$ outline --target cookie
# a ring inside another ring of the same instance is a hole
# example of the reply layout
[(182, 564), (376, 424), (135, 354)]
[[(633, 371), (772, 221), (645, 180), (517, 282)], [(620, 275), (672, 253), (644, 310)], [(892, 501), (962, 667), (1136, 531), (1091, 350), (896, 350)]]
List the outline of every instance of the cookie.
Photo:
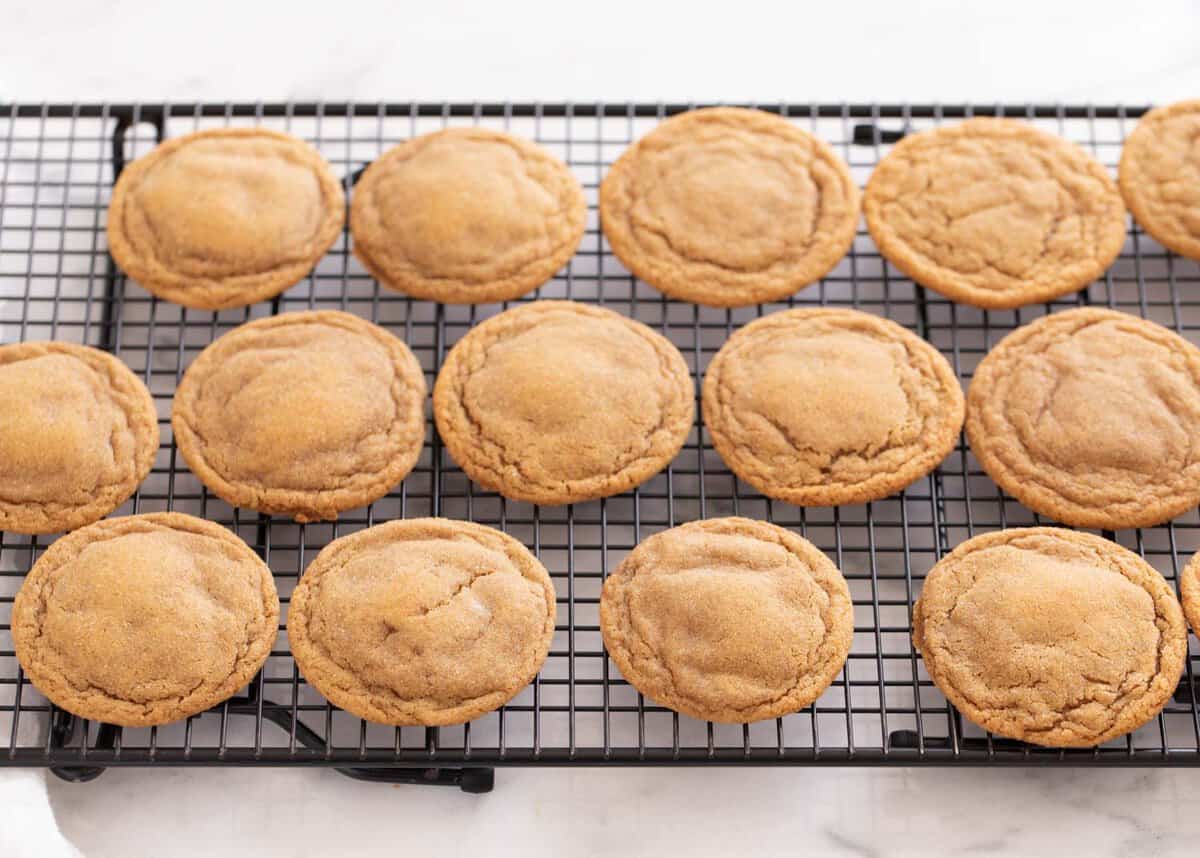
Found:
[(263, 318), (239, 326), (204, 349), (187, 370), (176, 391), (172, 419), (176, 442), (189, 467), (212, 492), (232, 505), (295, 518), (299, 522), (335, 519), (340, 511), (363, 506), (385, 495), (411, 471), (421, 451), (425, 435), (424, 408), (426, 386), (420, 365), (404, 343), (380, 327), (342, 311), (308, 311)]
[(913, 640), (932, 679), (949, 701), (969, 720), (1000, 736), (1051, 747), (1091, 747), (1131, 732), (1153, 718), (1170, 699), (1178, 683), (1187, 651), (1186, 629), (1178, 601), (1163, 577), (1135, 553), (1098, 536), (1054, 528), (1025, 528), (993, 532), (965, 541), (932, 568), (913, 611)]
[(79, 717), (129, 727), (161, 725), (199, 713), (229, 698), (253, 678), (269, 655), (278, 630), (279, 602), (270, 570), (242, 540), (219, 525), (178, 513), (156, 513), (103, 520), (55, 541), (32, 567), (14, 601), (11, 630), (17, 659), (36, 688), (58, 706)]
[(1119, 185), (1126, 204), (1139, 224), (1159, 243), (1180, 255), (1200, 260), (1200, 150), (1195, 143), (1200, 136), (1200, 100), (1191, 100), (1154, 109), (1145, 114), (1125, 142), (1119, 166)]
[(295, 660), (305, 680), (334, 704), (366, 720), (389, 725), (446, 725), (463, 723), (503, 705), (532, 681), (548, 655), (555, 627), (555, 592), (548, 572), (522, 544), (502, 532), (470, 522), (429, 518), (387, 522), (333, 541), (309, 565), (290, 599), (287, 630)]
[(809, 541), (767, 522), (732, 517), (696, 521), (663, 531), (643, 540), (604, 582), (600, 605), (600, 625), (605, 647), (625, 679), (652, 701), (691, 717), (725, 723), (746, 723), (791, 714), (814, 702), (835, 679), (847, 659), (853, 636), (853, 608), (847, 584), (838, 569)]
[(767, 315), (741, 328), (722, 347), (707, 369), (703, 389), (704, 421), (717, 452), (736, 475), (770, 497), (809, 507), (861, 503), (886, 497), (932, 471), (954, 449), (963, 421), (963, 395), (955, 374), (943, 356), (927, 342), (894, 322), (855, 310), (804, 308)]
[(663, 122), (619, 157), (602, 181), (600, 196), (601, 225), (613, 252), (632, 273), (670, 297), (712, 306), (733, 307), (784, 299), (829, 273), (852, 246), (859, 215), (859, 192), (847, 166), (827, 144), (780, 117), (762, 111), (737, 108), (708, 108), (681, 113)]
[(603, 308), (564, 301), (541, 301), (510, 309), (474, 327), (450, 351), (437, 378), (433, 400), (438, 433), (451, 456), (472, 480), (509, 498), (547, 505), (572, 503), (621, 493), (649, 479), (667, 466), (683, 446), (694, 419), (693, 384), (683, 357), (669, 341), (640, 323)]
[(59, 342), (29, 342), (0, 346), (0, 472), (3, 476), (3, 490), (0, 494), (0, 530), (28, 534), (54, 533), (78, 528), (102, 518), (126, 501), (150, 472), (160, 443), (155, 404), (145, 385), (116, 357), (89, 347)]
[(1050, 300), (1078, 290), (1101, 277), (1120, 252), (1125, 236), (1125, 210), (1116, 185), (1104, 167), (1080, 147), (1016, 119), (979, 118), (906, 136), (879, 162), (865, 188), (864, 209), (868, 228), (882, 255), (914, 281), (958, 302), (989, 309), (1011, 308)]
[(565, 164), (538, 145), (511, 135), (476, 127), (456, 127), (414, 138), (386, 151), (364, 171), (354, 190), (350, 218), (355, 255), (382, 285), (416, 298), (462, 304), (506, 301), (528, 293), (547, 281), (570, 260), (585, 233), (586, 205), (580, 184)]
[(191, 308), (216, 311), (270, 299), (306, 276), (342, 232), (346, 207), (341, 185), (319, 153), (300, 138), (261, 128), (223, 128), (202, 131), (162, 142), (152, 152), (126, 166), (115, 184), (107, 221), (109, 250), (127, 275), (157, 297)]
[(979, 363), (968, 391), (965, 429), (972, 451), (988, 474), (1001, 488), (1033, 511), (1072, 526), (1105, 529), (1153, 526), (1200, 504), (1200, 461), (1193, 453), (1200, 441), (1200, 349), (1160, 325), (1121, 312), (1083, 307), (1043, 317), (1008, 334)]

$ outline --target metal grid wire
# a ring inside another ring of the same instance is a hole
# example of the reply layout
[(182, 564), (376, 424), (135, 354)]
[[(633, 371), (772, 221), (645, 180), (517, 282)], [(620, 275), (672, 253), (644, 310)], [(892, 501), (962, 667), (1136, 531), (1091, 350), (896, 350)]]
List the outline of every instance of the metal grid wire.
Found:
[[(1016, 325), (1061, 308), (1094, 303), (1153, 319), (1200, 343), (1200, 266), (1167, 253), (1133, 225), (1120, 258), (1103, 279), (1068, 299), (1015, 311), (987, 312), (955, 304), (921, 288), (884, 263), (863, 228), (849, 254), (829, 276), (783, 303), (722, 311), (668, 300), (633, 278), (610, 253), (597, 224), (596, 199), (601, 174), (629, 143), (687, 104), (228, 105), (0, 106), (0, 342), (51, 338), (86, 343), (114, 352), (145, 380), (157, 401), (162, 443), (152, 474), (118, 514), (174, 509), (229, 525), (269, 562), (285, 604), (303, 569), (331, 538), (392, 518), (438, 515), (496, 525), (529, 545), (552, 573), (558, 595), (558, 623), (550, 657), (537, 680), (504, 708), (460, 727), (396, 729), (369, 724), (331, 707), (298, 677), (283, 630), (263, 671), (238, 697), (188, 721), (153, 729), (123, 729), (79, 721), (54, 708), (24, 679), (15, 659), (9, 625), (12, 601), (24, 575), (50, 539), (0, 535), (0, 763), (61, 766), (166, 763), (317, 764), (407, 766), (640, 762), (1197, 764), (1200, 760), (1200, 713), (1191, 692), (1195, 655), (1167, 712), (1133, 735), (1087, 751), (1054, 752), (994, 738), (960, 719), (929, 680), (908, 639), (911, 606), (926, 573), (942, 554), (973, 534), (1038, 520), (989, 481), (962, 441), (936, 473), (891, 498), (862, 506), (804, 509), (768, 500), (735, 480), (711, 447), (699, 421), (673, 465), (645, 485), (617, 497), (556, 509), (511, 502), (473, 485), (444, 453), (431, 422), (417, 469), (386, 498), (331, 523), (302, 526), (230, 507), (207, 493), (177, 455), (169, 423), (172, 394), (184, 369), (206, 344), (249, 318), (304, 309), (337, 307), (382, 324), (409, 343), (432, 383), (445, 351), (473, 324), (509, 305), (444, 306), (383, 291), (351, 255), (347, 233), (307, 278), (272, 302), (217, 313), (188, 310), (153, 298), (121, 275), (106, 253), (105, 213), (115, 172), (161, 139), (211, 126), (259, 124), (295, 133), (317, 145), (339, 175), (351, 178), (389, 145), (445, 125), (482, 124), (532, 138), (566, 160), (583, 184), (589, 203), (587, 234), (571, 264), (534, 295), (601, 303), (657, 328), (680, 348), (696, 377), (734, 329), (765, 312), (813, 304), (849, 306), (895, 319), (943, 350), (965, 385), (983, 353)], [(855, 606), (855, 642), (845, 670), (815, 705), (786, 718), (743, 726), (709, 725), (651, 705), (623, 681), (605, 655), (597, 624), (601, 580), (641, 538), (691, 519), (732, 514), (769, 520), (802, 533), (830, 555), (849, 580)], [(1016, 115), (1081, 144), (1112, 169), (1140, 109), (1045, 106), (993, 107), (764, 105), (831, 143), (861, 183), (900, 132), (974, 114)], [(1140, 553), (1172, 582), (1200, 541), (1200, 520), (1194, 510), (1165, 527), (1106, 534)]]

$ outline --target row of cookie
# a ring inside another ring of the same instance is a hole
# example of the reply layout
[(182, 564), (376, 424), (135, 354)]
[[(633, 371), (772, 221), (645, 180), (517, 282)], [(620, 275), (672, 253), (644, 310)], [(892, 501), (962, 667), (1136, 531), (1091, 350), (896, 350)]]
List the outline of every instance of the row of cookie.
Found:
[[(1050, 527), (993, 532), (967, 541), (933, 567), (912, 610), (913, 640), (933, 681), (965, 716), (999, 735), (1055, 747), (1094, 746), (1136, 729), (1164, 708), (1179, 681), (1187, 651), (1184, 611), (1195, 629), (1200, 618), (1200, 564), (1194, 559), (1182, 573), (1183, 610), (1167, 582), (1138, 555), (1099, 537)], [(34, 565), (14, 601), (12, 630), (17, 658), (33, 684), (55, 704), (79, 716), (125, 726), (161, 725), (203, 711), (230, 697), (261, 669), (275, 642), (280, 606), (271, 571), (243, 541), (218, 525), (174, 512), (106, 519), (56, 541)], [(551, 578), (541, 563), (514, 538), (482, 525), (441, 519), (390, 521), (333, 541), (315, 557), (291, 595), (287, 624), (290, 647), (304, 679), (337, 706), (371, 721), (394, 725), (459, 724), (505, 704), (535, 677), (550, 652), (557, 603)], [(639, 544), (603, 583), (599, 622), (606, 651), (629, 682), (649, 699), (681, 713), (712, 721), (742, 723), (780, 717), (812, 705), (842, 672), (853, 643), (855, 611), (842, 573), (812, 543), (776, 525), (738, 518), (700, 520), (659, 533)]]
[[(861, 503), (889, 496), (934, 470), (954, 448), (965, 420), (970, 447), (994, 481), (1035, 512), (1074, 526), (1112, 529), (1156, 525), (1200, 504), (1200, 461), (1192, 454), (1200, 429), (1200, 350), (1161, 325), (1115, 311), (1082, 308), (1046, 316), (1009, 334), (977, 365), (966, 401), (950, 363), (930, 344), (894, 322), (859, 311), (813, 307), (766, 315), (734, 333), (706, 369), (702, 391), (704, 422), (715, 448), (735, 474), (768, 496), (809, 507)], [(195, 359), (175, 391), (172, 418), (175, 442), (190, 468), (212, 492), (232, 505), (307, 521), (327, 519), (383, 497), (415, 467), (425, 439), (425, 378), (419, 363), (404, 343), (382, 328), (345, 312), (309, 310), (251, 321), (218, 338)], [(541, 504), (572, 503), (619, 494), (649, 479), (673, 461), (694, 426), (694, 387), (686, 360), (664, 336), (608, 309), (569, 302), (543, 301), (518, 306), (476, 325), (447, 353), (433, 393), (434, 416), (441, 442), (470, 479), (509, 498)], [(1, 454), (5, 484), (0, 529), (26, 533), (67, 531), (104, 517), (131, 496), (150, 469), (160, 442), (154, 404), (146, 388), (115, 356), (63, 342), (0, 346)]]
[[(1200, 100), (1150, 111), (1130, 137), (1121, 158), (1119, 190), (1102, 165), (1079, 147), (1018, 120), (981, 118), (907, 136), (878, 164), (862, 199), (868, 227), (881, 253), (913, 280), (958, 301), (986, 308), (1009, 308), (1046, 301), (1085, 287), (1103, 274), (1119, 253), (1125, 238), (1125, 203), (1148, 232), (1178, 253), (1200, 259), (1200, 178), (1189, 146), (1200, 129)], [(600, 187), (601, 226), (614, 252), (632, 273), (671, 297), (716, 306), (741, 306), (784, 299), (829, 273), (851, 248), (860, 215), (859, 192), (847, 166), (827, 144), (780, 117), (753, 109), (711, 108), (685, 112), (661, 123), (616, 160)], [(148, 291), (185, 306), (215, 311), (271, 298), (304, 277), (342, 232), (345, 203), (341, 186), (317, 151), (296, 138), (261, 128), (207, 130), (167, 141), (126, 168), (116, 182), (107, 222), (110, 248), (118, 264)], [(380, 284), (418, 298), (455, 303), (506, 302), (538, 288), (572, 257), (585, 231), (586, 207), (581, 187), (566, 165), (532, 142), (483, 128), (453, 128), (409, 140), (382, 153), (359, 177), (349, 211), (354, 253)]]

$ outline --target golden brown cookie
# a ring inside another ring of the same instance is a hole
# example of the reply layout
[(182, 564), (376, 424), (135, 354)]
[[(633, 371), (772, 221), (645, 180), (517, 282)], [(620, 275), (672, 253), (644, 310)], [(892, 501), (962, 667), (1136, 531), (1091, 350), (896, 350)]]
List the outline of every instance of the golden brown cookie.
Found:
[(71, 530), (93, 522), (113, 511), (132, 495), (151, 470), (160, 441), (155, 404), (145, 385), (116, 357), (92, 348), (63, 342), (30, 342), (0, 346), (0, 494), (0, 530), (30, 534), (40, 534)]
[(122, 726), (143, 727), (169, 723), (203, 711), (232, 696), (252, 679), (268, 657), (278, 630), (279, 602), (270, 569), (241, 539), (219, 525), (179, 513), (152, 513), (104, 520), (58, 539), (37, 561), (23, 583), (13, 606), (12, 631), (17, 658), (32, 683), (52, 702), (77, 716)]
[(714, 306), (741, 306), (784, 299), (832, 270), (852, 245), (859, 217), (859, 193), (848, 168), (827, 144), (778, 116), (757, 110), (721, 107), (689, 111), (666, 120), (622, 154), (601, 182), (600, 204), (602, 228), (614, 253), (633, 274), (673, 298)]
[(350, 218), (355, 254), (380, 284), (417, 298), (450, 303), (498, 302), (517, 298), (545, 283), (572, 257), (585, 231), (586, 205), (580, 184), (565, 164), (538, 145), (511, 135), (476, 127), (458, 127), (416, 137), (386, 151), (367, 168), (354, 189)]
[(1180, 573), (1179, 580), (1180, 595), (1184, 613), (1193, 630), (1200, 634), (1200, 553), (1196, 553)]
[(1008, 334), (980, 361), (969, 388), (965, 429), (971, 449), (991, 478), (1005, 491), (1037, 513), (1077, 527), (1115, 529), (1156, 525), (1200, 504), (1200, 350), (1160, 325), (1121, 312), (1083, 307), (1043, 317)]
[(1101, 276), (1121, 251), (1125, 236), (1125, 210), (1115, 183), (1103, 166), (1080, 147), (1016, 119), (980, 118), (905, 136), (876, 167), (865, 189), (864, 207), (868, 228), (881, 253), (907, 276), (955, 301), (991, 309), (1011, 308), (1050, 300), (1080, 289)]
[(1191, 100), (1153, 109), (1143, 116), (1124, 144), (1119, 169), (1120, 189), (1125, 201), (1138, 223), (1162, 245), (1181, 255), (1200, 260), (1200, 144), (1200, 100)]
[(555, 590), (546, 569), (520, 542), (499, 531), (470, 522), (428, 518), (387, 522), (336, 540), (324, 548), (304, 573), (290, 600), (287, 633), (296, 662), (306, 681), (336, 705), (366, 720), (393, 725), (445, 725), (462, 723), (501, 706), (531, 682), (548, 655), (555, 626)]
[(114, 188), (107, 224), (110, 251), (122, 270), (156, 296), (191, 308), (213, 310), (238, 307), (271, 298), (304, 278), (342, 232), (346, 207), (341, 185), (317, 150), (296, 137), (262, 128), (223, 128), (202, 131), (166, 141), (122, 170)]
[(794, 712), (814, 702), (838, 675), (848, 655), (853, 638), (853, 609), (847, 584), (838, 569), (812, 543), (771, 523), (731, 517), (696, 521), (655, 534), (639, 544), (604, 582), (600, 607), (600, 625), (606, 649), (626, 680), (645, 696), (680, 713), (711, 721), (742, 723), (778, 717)]
[(686, 362), (671, 342), (642, 324), (603, 308), (564, 301), (542, 301), (510, 309), (474, 327), (449, 351), (434, 389), (434, 412), (440, 437), (453, 458), (472, 480), (509, 498), (541, 504), (566, 504), (622, 493), (660, 472), (681, 449), (694, 419), (693, 385)]
[(239, 326), (204, 349), (187, 370), (176, 391), (172, 420), (176, 443), (191, 469), (211, 491), (232, 505), (295, 518), (299, 522), (336, 518), (339, 512), (372, 503), (400, 482), (415, 465), (424, 441), (425, 380), (420, 365), (404, 343), (380, 327), (342, 311), (309, 311), (264, 318)]
[(1026, 528), (987, 533), (964, 542), (931, 569), (913, 611), (913, 640), (934, 683), (966, 718), (1001, 736), (1051, 747), (1091, 747), (1133, 731), (1154, 717), (1169, 700), (1179, 681), (1187, 651), (1186, 628), (1178, 600), (1162, 576), (1135, 553), (1097, 536), (1054, 528)]
[(955, 447), (963, 421), (963, 395), (955, 374), (943, 356), (924, 340), (890, 320), (849, 309), (803, 308), (767, 315), (741, 328), (722, 347), (707, 369), (703, 390), (704, 421), (716, 449), (735, 474), (768, 496), (809, 507), (860, 503), (886, 497), (933, 470)]

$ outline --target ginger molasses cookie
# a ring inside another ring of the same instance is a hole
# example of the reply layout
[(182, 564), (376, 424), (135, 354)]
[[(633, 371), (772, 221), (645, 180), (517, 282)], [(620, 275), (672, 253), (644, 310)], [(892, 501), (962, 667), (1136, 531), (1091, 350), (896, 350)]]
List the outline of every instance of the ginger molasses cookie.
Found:
[(1119, 184), (1126, 203), (1139, 224), (1162, 245), (1181, 255), (1200, 260), (1200, 144), (1200, 100), (1191, 100), (1154, 109), (1145, 114), (1124, 144), (1119, 169)]
[(298, 666), (306, 681), (339, 707), (367, 720), (391, 725), (445, 725), (462, 723), (503, 705), (533, 680), (548, 654), (555, 627), (555, 593), (548, 572), (522, 544), (502, 532), (470, 522), (428, 518), (387, 522), (333, 541), (321, 551), (303, 575), (289, 602), (288, 637)]
[(202, 131), (166, 141), (122, 170), (114, 188), (107, 224), (110, 251), (122, 270), (156, 296), (191, 308), (213, 310), (238, 307), (271, 298), (304, 278), (334, 242), (344, 225), (345, 207), (343, 188), (317, 150), (296, 137), (262, 128), (223, 128)]
[(1014, 119), (980, 118), (910, 135), (901, 140), (874, 170), (865, 190), (864, 207), (868, 228), (881, 253), (907, 276), (955, 301), (991, 309), (1012, 308), (1053, 299), (1086, 286), (1103, 274), (1119, 253), (1125, 238), (1125, 211), (1116, 184), (1102, 165), (1078, 146)]
[(12, 631), (17, 658), (34, 685), (53, 703), (80, 717), (132, 728), (169, 723), (203, 711), (230, 697), (251, 680), (269, 655), (278, 630), (279, 602), (270, 569), (241, 539), (219, 525), (178, 513), (151, 513), (103, 520), (56, 540), (37, 561), (23, 583), (13, 606)]
[(993, 480), (1005, 491), (1036, 512), (1072, 526), (1111, 529), (1151, 526), (1165, 521), (1200, 504), (1200, 349), (1160, 325), (1121, 312), (1083, 307), (1043, 317), (1006, 335), (979, 363), (968, 391), (965, 429), (972, 451)]
[(188, 368), (176, 392), (172, 420), (176, 441), (190, 468), (211, 491), (232, 505), (292, 517), (301, 522), (336, 518), (339, 512), (365, 505), (383, 496), (409, 473), (420, 454), (425, 434), (424, 407), (426, 388), (422, 369), (405, 344), (384, 329), (345, 312), (311, 311), (285, 314), (245, 323), (211, 343)]
[(1200, 553), (1196, 553), (1181, 572), (1179, 577), (1180, 595), (1183, 609), (1188, 622), (1194, 631), (1200, 632)]
[(116, 357), (93, 348), (61, 342), (30, 342), (0, 346), (0, 530), (31, 534), (67, 531), (94, 522), (114, 510), (132, 495), (151, 470), (160, 441), (155, 404), (145, 385)]
[(564, 301), (542, 301), (510, 309), (474, 327), (449, 351), (434, 389), (434, 412), (438, 430), (449, 453), (472, 480), (509, 498), (541, 504), (566, 504), (617, 494), (642, 483), (663, 469), (681, 449), (694, 419), (693, 384), (683, 357), (669, 341), (640, 323), (603, 308)]
[(739, 330), (722, 347), (707, 369), (703, 391), (704, 421), (718, 452), (735, 474), (770, 497), (808, 506), (860, 503), (888, 496), (933, 470), (955, 446), (963, 421), (963, 394), (953, 370), (943, 356), (927, 342), (892, 321), (854, 310), (803, 308), (766, 315)]
[(709, 108), (685, 112), (666, 120), (622, 154), (602, 181), (600, 199), (602, 227), (615, 255), (638, 277), (673, 298), (714, 306), (741, 306), (784, 299), (827, 274), (843, 258), (853, 242), (859, 216), (859, 192), (847, 166), (827, 144), (783, 118), (758, 110), (735, 108)]
[(839, 570), (810, 542), (770, 523), (739, 518), (719, 518), (693, 522), (658, 533), (641, 542), (604, 582), (600, 607), (600, 621), (605, 647), (626, 680), (647, 697), (680, 713), (711, 721), (743, 723), (787, 715), (813, 703), (839, 674), (850, 650), (853, 633), (853, 610), (848, 587)]
[(1155, 716), (1169, 700), (1179, 681), (1187, 651), (1186, 628), (1178, 600), (1162, 576), (1136, 554), (1099, 536), (1053, 528), (1026, 528), (989, 533), (964, 542), (932, 568), (913, 611), (913, 640), (934, 683), (966, 718), (1001, 736), (1051, 747), (1090, 747), (1131, 732)]
[(461, 126), (418, 137), (387, 150), (366, 169), (353, 191), (350, 220), (355, 254), (380, 284), (414, 297), (449, 303), (480, 303), (512, 300), (544, 284), (572, 257), (585, 231), (586, 207), (582, 188), (567, 166), (543, 148), (525, 139), (482, 128)]

